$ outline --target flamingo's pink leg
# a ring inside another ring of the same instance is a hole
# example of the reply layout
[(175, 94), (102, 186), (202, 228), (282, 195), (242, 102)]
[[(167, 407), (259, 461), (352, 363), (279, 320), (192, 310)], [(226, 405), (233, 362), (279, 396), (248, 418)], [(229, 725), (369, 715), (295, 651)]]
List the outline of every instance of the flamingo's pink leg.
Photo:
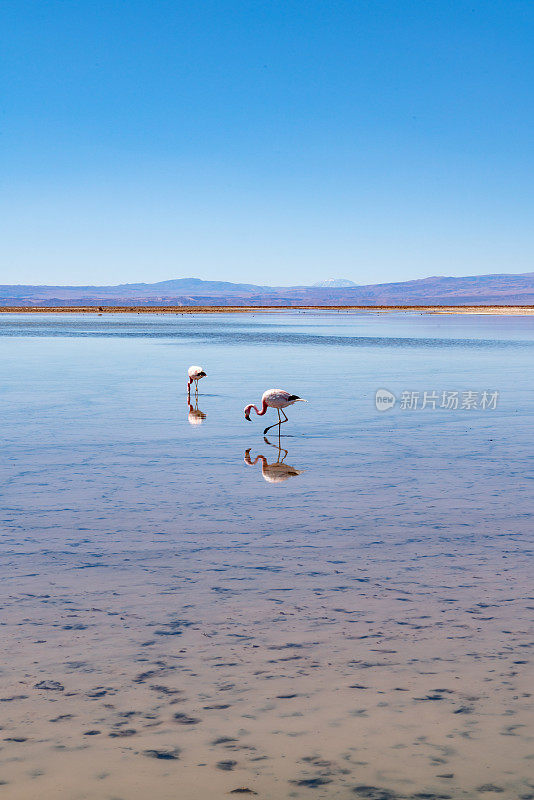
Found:
[[(277, 409), (278, 413), (278, 422), (266, 428), (263, 433), (265, 437), (266, 432), (277, 425), (279, 426), (284, 423), (288, 421), (288, 419), (283, 410), (281, 411), (284, 415), (285, 419), (283, 420), (281, 419), (280, 414), (280, 409)], [(279, 430), (280, 432), (280, 427)]]

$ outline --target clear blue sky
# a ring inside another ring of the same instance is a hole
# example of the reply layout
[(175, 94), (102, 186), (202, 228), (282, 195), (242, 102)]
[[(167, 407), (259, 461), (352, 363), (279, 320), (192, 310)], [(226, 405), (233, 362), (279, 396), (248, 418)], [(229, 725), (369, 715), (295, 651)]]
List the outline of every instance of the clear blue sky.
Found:
[(0, 283), (114, 283), (190, 276), (274, 284), (308, 283), (327, 277), (346, 277), (361, 283), (408, 279), (430, 275), (533, 271), (534, 65), (534, 2), (530, 0), (324, 0), (189, 0), (2, 0), (0, 15), (1, 82), (0, 137), (2, 172)]

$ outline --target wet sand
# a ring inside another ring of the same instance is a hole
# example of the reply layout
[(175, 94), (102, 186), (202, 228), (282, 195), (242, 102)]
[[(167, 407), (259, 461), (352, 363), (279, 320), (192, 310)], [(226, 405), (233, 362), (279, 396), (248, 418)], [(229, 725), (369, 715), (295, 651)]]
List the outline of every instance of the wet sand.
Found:
[(72, 541), (72, 553), (56, 551), (53, 538), (44, 554), (13, 544), (2, 583), (3, 642), (9, 642), (0, 681), (2, 716), (1, 780), (9, 800), (72, 798), (176, 798), (210, 798), (245, 789), (262, 797), (391, 798), (534, 797), (532, 774), (534, 750), (529, 714), (532, 685), (531, 568), (520, 536), (482, 537), (456, 549), (447, 532), (435, 542), (401, 529), (388, 535), (315, 536), (312, 544), (282, 535), (254, 536), (244, 545), (228, 532), (214, 545), (148, 542), (126, 551), (104, 553), (104, 543)]

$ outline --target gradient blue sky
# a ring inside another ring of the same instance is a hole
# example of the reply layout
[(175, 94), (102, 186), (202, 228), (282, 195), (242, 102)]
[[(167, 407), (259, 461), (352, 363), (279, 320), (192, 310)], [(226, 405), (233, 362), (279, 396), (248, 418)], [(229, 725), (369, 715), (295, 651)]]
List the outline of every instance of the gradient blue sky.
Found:
[(108, 283), (160, 280), (184, 276), (275, 284), (301, 284), (333, 276), (368, 283), (428, 276), (533, 271), (534, 63), (534, 3), (530, 0), (463, 2), (456, 0), (328, 0), (200, 1), (138, 0), (2, 0), (0, 16), (2, 181), (0, 261), (0, 283)]

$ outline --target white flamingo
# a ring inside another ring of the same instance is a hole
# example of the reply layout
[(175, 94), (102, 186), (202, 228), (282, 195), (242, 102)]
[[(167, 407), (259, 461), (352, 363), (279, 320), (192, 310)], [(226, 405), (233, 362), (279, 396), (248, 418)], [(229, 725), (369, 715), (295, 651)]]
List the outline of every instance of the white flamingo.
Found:
[(201, 378), (206, 377), (206, 374), (202, 368), (203, 367), (193, 365), (189, 367), (188, 372), (188, 382), (187, 386), (188, 394), (190, 393), (190, 388), (192, 383), (195, 382), (195, 394), (198, 394), (198, 382)]
[[(280, 389), (271, 389), (264, 392), (262, 396), (262, 406), (260, 411), (254, 404), (247, 405), (244, 410), (245, 420), (250, 421), (250, 413), (253, 408), (259, 417), (264, 415), (269, 407), (277, 409), (278, 413), (278, 422), (264, 429), (264, 435), (272, 428), (283, 423), (289, 421), (283, 409), (298, 402), (308, 402), (301, 397)], [(280, 414), (281, 410), (284, 417), (282, 421)]]

